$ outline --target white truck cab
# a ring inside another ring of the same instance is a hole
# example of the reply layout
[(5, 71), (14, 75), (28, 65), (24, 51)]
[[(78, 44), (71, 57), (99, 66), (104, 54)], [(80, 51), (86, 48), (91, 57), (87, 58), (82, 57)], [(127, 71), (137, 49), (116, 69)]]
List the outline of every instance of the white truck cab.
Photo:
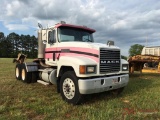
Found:
[(57, 85), (57, 89), (61, 94), (62, 98), (69, 103), (76, 104), (82, 103), (81, 102), (84, 94), (89, 94), (107, 91), (112, 90), (117, 91), (119, 94), (128, 83), (129, 79), (129, 74), (128, 76), (129, 71), (128, 62), (125, 60), (121, 59), (121, 52), (119, 47), (115, 46), (111, 40), (108, 44), (95, 43), (92, 34), (96, 31), (85, 26), (80, 26), (67, 24), (63, 22), (55, 25), (55, 26), (45, 29), (41, 28), (38, 32), (38, 59), (30, 63), (20, 63), (16, 65), (16, 70), (18, 71), (16, 74), (16, 78), (25, 81), (29, 83), (32, 82), (33, 77), (29, 78), (32, 80), (29, 80), (27, 75), (30, 74), (30, 76), (36, 76), (33, 81), (40, 79), (43, 81)]

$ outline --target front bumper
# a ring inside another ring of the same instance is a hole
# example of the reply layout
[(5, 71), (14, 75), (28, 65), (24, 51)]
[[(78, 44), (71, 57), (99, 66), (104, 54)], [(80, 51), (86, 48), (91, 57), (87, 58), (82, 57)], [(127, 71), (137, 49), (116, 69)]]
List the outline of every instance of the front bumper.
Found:
[(94, 78), (90, 79), (79, 79), (78, 82), (79, 86), (79, 90), (81, 94), (89, 94), (102, 92), (111, 90), (116, 89), (123, 87), (127, 85), (129, 80), (129, 76), (128, 74), (124, 74), (124, 75), (113, 76), (107, 77)]

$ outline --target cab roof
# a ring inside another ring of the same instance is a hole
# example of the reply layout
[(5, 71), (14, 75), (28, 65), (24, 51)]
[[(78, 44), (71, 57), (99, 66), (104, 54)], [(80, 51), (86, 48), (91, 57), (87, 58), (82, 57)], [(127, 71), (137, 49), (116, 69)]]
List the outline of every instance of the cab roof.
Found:
[(55, 28), (58, 28), (63, 26), (64, 27), (69, 27), (81, 29), (89, 31), (92, 33), (96, 32), (95, 31), (94, 29), (89, 28), (85, 26), (80, 26), (68, 24), (66, 24), (59, 23), (55, 25)]

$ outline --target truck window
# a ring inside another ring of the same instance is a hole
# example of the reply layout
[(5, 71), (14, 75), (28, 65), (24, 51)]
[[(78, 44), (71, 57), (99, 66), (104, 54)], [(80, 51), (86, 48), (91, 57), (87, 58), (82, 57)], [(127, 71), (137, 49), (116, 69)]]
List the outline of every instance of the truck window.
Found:
[(92, 33), (91, 33), (88, 31), (76, 28), (66, 27), (62, 27), (58, 28), (58, 38), (60, 42), (66, 42), (73, 41), (88, 42), (93, 42), (93, 40)]
[(74, 36), (68, 35), (64, 35), (62, 34), (59, 36), (61, 41), (65, 42), (66, 41), (74, 41), (75, 37), (74, 39)]

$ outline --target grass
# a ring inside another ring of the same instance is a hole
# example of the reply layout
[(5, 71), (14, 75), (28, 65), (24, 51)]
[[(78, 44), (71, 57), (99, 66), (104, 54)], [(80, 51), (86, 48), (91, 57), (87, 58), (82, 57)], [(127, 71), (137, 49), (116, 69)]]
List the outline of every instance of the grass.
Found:
[(97, 94), (89, 95), (86, 98), (85, 102), (81, 105), (75, 106), (68, 104), (62, 100), (60, 94), (56, 93), (56, 88), (54, 85), (46, 86), (39, 84), (40, 83), (26, 84), (15, 79), (14, 70), (16, 65), (12, 63), (12, 59), (6, 58), (0, 58), (0, 120), (26, 120), (30, 119), (35, 120), (65, 120), (63, 119), (70, 120), (160, 120), (160, 74), (134, 74), (130, 76), (130, 80), (128, 85), (123, 92), (119, 97), (113, 96), (110, 92), (106, 92)]

